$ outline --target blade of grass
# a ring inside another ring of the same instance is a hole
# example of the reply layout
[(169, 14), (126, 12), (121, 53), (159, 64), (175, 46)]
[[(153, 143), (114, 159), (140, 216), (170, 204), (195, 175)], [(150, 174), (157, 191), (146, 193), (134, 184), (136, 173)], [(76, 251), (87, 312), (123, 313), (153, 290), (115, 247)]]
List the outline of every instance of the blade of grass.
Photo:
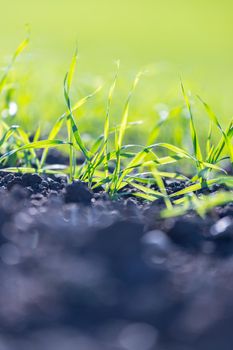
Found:
[[(209, 180), (206, 181), (206, 187), (209, 187), (215, 184), (223, 184), (230, 187), (233, 187), (233, 177), (229, 176), (225, 176), (227, 177), (220, 177)], [(187, 194), (188, 193), (195, 192), (201, 189), (202, 188), (202, 184), (200, 183), (195, 183), (197, 184), (193, 184), (177, 192), (173, 193), (170, 197), (174, 197)]]
[(30, 34), (29, 27), (27, 27), (27, 33), (26, 37), (19, 45), (15, 51), (12, 57), (10, 62), (5, 70), (5, 71), (1, 79), (0, 80), (0, 95), (4, 87), (8, 76), (10, 71), (12, 68), (17, 58), (26, 48), (28, 46)]
[(163, 195), (165, 206), (166, 204), (167, 209), (172, 209), (172, 207), (173, 207), (168, 195), (162, 178), (157, 170), (157, 168), (153, 167), (153, 169), (151, 169), (151, 171), (153, 175), (158, 187), (160, 191)]
[(119, 61), (115, 64), (117, 64), (117, 69), (112, 86), (110, 88), (108, 96), (107, 108), (105, 120), (104, 129), (104, 142), (103, 151), (105, 156), (104, 163), (105, 176), (108, 177), (108, 160), (107, 156), (108, 152), (108, 143), (110, 127), (110, 119), (109, 121), (110, 115), (110, 111), (112, 102), (113, 94), (115, 90), (117, 80), (119, 72), (120, 63)]
[(233, 147), (228, 136), (224, 131), (217, 117), (213, 111), (208, 104), (204, 101), (202, 99), (199, 95), (198, 98), (200, 100), (204, 107), (207, 113), (207, 114), (211, 120), (217, 127), (220, 131), (224, 139), (226, 147), (227, 147), (231, 161), (232, 165), (233, 163)]
[(5, 132), (0, 141), (0, 147), (2, 147), (7, 141), (19, 128), (19, 126), (17, 125), (13, 125)]
[(123, 140), (125, 133), (128, 120), (129, 108), (132, 97), (136, 87), (143, 72), (139, 72), (136, 76), (134, 80), (133, 84), (125, 104), (122, 117), (119, 130), (119, 134), (116, 133), (115, 141), (116, 155), (117, 155), (116, 164), (113, 177), (112, 182), (110, 185), (110, 192), (113, 193), (117, 190), (117, 180), (119, 175), (120, 169), (121, 158), (120, 157), (120, 151), (122, 146)]
[(194, 210), (202, 217), (206, 217), (204, 216), (215, 207), (224, 205), (233, 201), (233, 193), (224, 191), (222, 191), (206, 196), (202, 195), (199, 199), (197, 196), (193, 195), (190, 197), (180, 205), (175, 206), (172, 210), (168, 209), (163, 210), (161, 213), (161, 217), (164, 218), (174, 217), (184, 215), (187, 211)]
[(203, 166), (202, 165), (203, 158), (199, 142), (198, 137), (195, 126), (194, 121), (191, 105), (188, 97), (185, 91), (182, 81), (181, 82), (181, 87), (184, 99), (189, 113), (190, 119), (190, 129), (193, 146), (195, 157), (197, 159), (196, 164), (197, 168), (199, 171), (201, 170)]
[(69, 145), (69, 143), (65, 141), (61, 140), (43, 140), (41, 141), (33, 142), (20, 147), (14, 150), (7, 152), (0, 157), (0, 163), (7, 158), (20, 151), (22, 151), (31, 149), (35, 150), (34, 149), (48, 148), (66, 145)]

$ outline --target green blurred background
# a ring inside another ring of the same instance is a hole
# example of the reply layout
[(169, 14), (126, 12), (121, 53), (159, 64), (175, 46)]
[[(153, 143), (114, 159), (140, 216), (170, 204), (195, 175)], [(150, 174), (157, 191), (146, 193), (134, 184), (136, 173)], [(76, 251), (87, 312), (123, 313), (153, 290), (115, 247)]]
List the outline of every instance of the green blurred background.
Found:
[(172, 107), (181, 101), (179, 81), (181, 75), (187, 88), (192, 90), (193, 94), (199, 94), (212, 105), (213, 109), (219, 114), (224, 124), (230, 118), (232, 110), (233, 90), (233, 0), (143, 0), (90, 0), (86, 1), (74, 0), (0, 0), (0, 63), (3, 68), (11, 54), (24, 35), (24, 24), (29, 22), (31, 29), (31, 44), (16, 65), (16, 71), (20, 72), (20, 79), (16, 72), (14, 78), (18, 81), (15, 97), (19, 105), (19, 116), (24, 123), (31, 125), (42, 119), (46, 121), (43, 127), (48, 128), (46, 122), (57, 117), (64, 108), (62, 92), (62, 82), (75, 46), (78, 41), (79, 55), (79, 64), (74, 99), (88, 92), (101, 81), (106, 83), (104, 91), (95, 101), (95, 112), (93, 116), (93, 105), (89, 104), (86, 112), (85, 127), (96, 125), (96, 117), (104, 113), (105, 104), (102, 103), (115, 70), (113, 62), (117, 59), (121, 59), (121, 70), (115, 108), (118, 112), (135, 73), (144, 68), (148, 72), (137, 90), (132, 109), (132, 119), (144, 119), (150, 126), (152, 118), (156, 118), (156, 109), (158, 104), (167, 104)]

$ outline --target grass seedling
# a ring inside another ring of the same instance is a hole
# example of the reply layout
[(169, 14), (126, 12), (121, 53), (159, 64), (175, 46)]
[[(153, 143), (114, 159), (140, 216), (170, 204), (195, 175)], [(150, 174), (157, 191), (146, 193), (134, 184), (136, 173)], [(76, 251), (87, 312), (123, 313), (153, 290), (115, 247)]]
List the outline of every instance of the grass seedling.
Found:
[[(119, 73), (119, 61), (117, 65), (117, 69), (108, 93), (106, 113), (103, 117), (103, 131), (97, 139), (86, 144), (80, 132), (75, 113), (100, 91), (100, 87), (93, 92), (72, 104), (71, 97), (71, 90), (77, 62), (77, 50), (75, 50), (69, 69), (65, 77), (63, 87), (66, 106), (66, 111), (57, 119), (48, 135), (47, 139), (41, 139), (41, 128), (36, 128), (32, 142), (29, 134), (20, 125), (10, 125), (4, 119), (0, 120), (0, 127), (1, 131), (0, 146), (1, 151), (0, 162), (3, 171), (37, 172), (41, 173), (63, 173), (68, 175), (69, 181), (78, 180), (85, 181), (91, 189), (101, 186), (115, 199), (128, 193), (127, 186), (134, 189), (133, 195), (148, 201), (163, 200), (166, 208), (162, 213), (163, 217), (175, 215), (180, 215), (188, 210), (196, 210), (202, 217), (214, 206), (232, 201), (232, 192), (221, 191), (217, 195), (199, 196), (198, 191), (204, 187), (208, 188), (217, 184), (221, 184), (233, 189), (233, 180), (224, 167), (224, 161), (229, 161), (233, 165), (233, 148), (232, 144), (233, 130), (233, 121), (231, 120), (226, 128), (222, 127), (219, 120), (209, 106), (199, 97), (207, 113), (210, 122), (209, 131), (204, 141), (200, 142), (190, 101), (181, 81), (181, 89), (189, 115), (190, 137), (193, 147), (186, 147), (181, 137), (178, 146), (161, 137), (161, 130), (166, 128), (169, 123), (173, 123), (173, 117), (177, 122), (183, 107), (175, 107), (167, 114), (166, 118), (161, 118), (152, 126), (146, 145), (132, 144), (127, 144), (127, 130), (132, 127), (142, 125), (136, 122), (129, 123), (128, 119), (131, 100), (136, 87), (141, 77), (141, 73), (137, 74), (135, 78), (125, 103), (119, 125), (112, 126), (110, 115), (113, 98)], [(69, 148), (69, 165), (55, 164), (48, 166), (46, 162), (49, 149), (61, 147), (64, 153)], [(19, 45), (12, 58), (0, 81), (0, 94), (5, 89), (9, 73), (18, 56), (28, 46), (28, 37)], [(168, 196), (164, 180), (165, 178), (186, 181), (186, 187)], [(220, 137), (217, 143), (213, 141), (214, 127), (220, 131)], [(180, 163), (185, 164), (190, 171), (190, 176), (183, 172)], [(77, 157), (81, 154), (84, 159), (82, 165), (76, 166)], [(38, 155), (38, 148), (43, 150), (41, 156)], [(150, 186), (157, 184), (156, 191)], [(204, 144), (203, 150), (200, 144)]]

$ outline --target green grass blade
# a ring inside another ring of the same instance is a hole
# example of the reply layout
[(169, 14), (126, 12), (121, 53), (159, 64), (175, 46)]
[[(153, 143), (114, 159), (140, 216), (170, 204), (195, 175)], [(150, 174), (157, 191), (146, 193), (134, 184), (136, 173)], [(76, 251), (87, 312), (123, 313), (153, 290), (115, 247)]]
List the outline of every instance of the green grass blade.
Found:
[(172, 207), (173, 207), (166, 190), (163, 179), (162, 178), (156, 168), (153, 168), (153, 170), (151, 170), (158, 187), (161, 193), (163, 194), (164, 198), (164, 202), (167, 208), (168, 209), (172, 209)]
[(36, 130), (35, 134), (33, 138), (33, 142), (34, 142), (38, 141), (41, 135), (41, 128), (39, 125), (38, 128)]
[(35, 168), (27, 167), (8, 167), (6, 168), (1, 168), (1, 171), (5, 172), (22, 173), (22, 174), (27, 173), (35, 173), (37, 170)]
[(117, 79), (118, 77), (120, 64), (118, 60), (117, 65), (117, 69), (112, 86), (110, 88), (108, 96), (107, 108), (105, 120), (104, 129), (104, 145), (103, 150), (105, 157), (104, 164), (105, 176), (108, 177), (108, 161), (107, 157), (108, 149), (108, 143), (110, 127), (110, 111), (112, 102), (113, 94), (115, 90)]
[[(229, 176), (224, 176), (226, 177), (220, 177), (209, 180), (206, 181), (205, 187), (209, 187), (215, 184), (222, 184), (227, 186), (231, 188), (233, 187), (233, 177)], [(170, 195), (170, 197), (176, 197), (182, 195), (189, 194), (187, 193), (195, 192), (201, 189), (202, 188), (202, 184), (200, 183), (195, 183), (185, 188)]]
[(226, 145), (226, 143), (229, 150), (230, 155), (231, 153), (232, 147), (231, 142), (232, 134), (231, 130), (233, 121), (231, 119), (231, 121), (226, 129), (223, 134), (219, 142), (215, 148), (214, 149), (213, 154), (212, 152), (209, 159), (208, 157), (208, 162), (215, 163), (217, 162), (223, 151)]
[(28, 46), (30, 34), (28, 29), (26, 38), (20, 43), (13, 55), (10, 62), (5, 71), (1, 79), (0, 80), (0, 95), (4, 87), (8, 76), (10, 71), (12, 68), (17, 58), (26, 48)]
[(201, 217), (205, 217), (205, 215), (215, 207), (224, 205), (233, 201), (233, 193), (231, 192), (222, 191), (206, 196), (202, 196), (198, 199), (197, 196), (193, 195), (183, 202), (183, 204), (175, 206), (172, 210), (170, 209), (166, 209), (161, 212), (161, 217), (164, 218), (175, 217), (183, 215), (188, 211), (191, 210), (195, 210)]
[(195, 157), (197, 160), (196, 165), (198, 170), (201, 170), (202, 166), (201, 163), (202, 165), (203, 158), (201, 150), (198, 139), (198, 137), (194, 123), (194, 120), (191, 105), (188, 97), (186, 93), (182, 81), (181, 83), (181, 87), (183, 95), (187, 108), (189, 112), (190, 120), (190, 129), (193, 146)]
[(5, 132), (0, 141), (0, 147), (2, 147), (7, 141), (19, 128), (19, 126), (17, 125), (13, 125)]
[[(49, 140), (54, 139), (56, 138), (62, 127), (65, 119), (70, 115), (69, 110), (66, 112), (58, 118), (51, 131), (49, 134), (48, 138)], [(72, 109), (72, 113), (76, 112), (76, 111), (84, 105), (88, 100), (94, 96), (100, 91), (102, 87), (98, 87), (94, 92), (84, 97), (80, 100), (76, 102)], [(47, 155), (48, 151), (47, 149), (44, 149), (41, 159), (40, 163), (40, 167), (43, 167), (46, 160)]]
[[(231, 162), (233, 165), (233, 147), (228, 136), (224, 131), (217, 117), (213, 111), (210, 107), (206, 102), (202, 100), (200, 96), (198, 96), (199, 99), (203, 105), (207, 113), (207, 114), (211, 120), (217, 127), (220, 131), (223, 136), (225, 143), (226, 146), (229, 152), (230, 160), (231, 158)], [(217, 160), (216, 158), (215, 161)]]
[(76, 142), (76, 144), (74, 141), (74, 147), (79, 150), (80, 149), (87, 160), (91, 159), (90, 158), (90, 154), (88, 150), (85, 146), (81, 138), (78, 128), (77, 124), (76, 124), (74, 119), (72, 115), (71, 116), (70, 114), (69, 119), (71, 123), (71, 126), (73, 135)]
[(158, 197), (153, 195), (148, 194), (141, 192), (133, 192), (132, 195), (136, 197), (141, 198), (147, 201), (152, 202), (153, 202), (158, 199)]
[(34, 149), (50, 148), (60, 146), (69, 145), (69, 143), (65, 141), (61, 140), (43, 140), (41, 141), (33, 142), (20, 147), (14, 150), (7, 152), (3, 155), (0, 158), (0, 163), (7, 158), (20, 151), (29, 150), (31, 149), (36, 150)]
[(78, 54), (78, 48), (76, 47), (74, 54), (72, 58), (69, 70), (67, 74), (67, 82), (66, 80), (67, 84), (66, 86), (67, 88), (67, 92), (69, 96), (69, 94), (70, 90), (74, 75), (76, 69)]
[[(55, 139), (55, 138), (61, 129), (64, 121), (65, 115), (62, 115), (56, 122), (53, 127), (51, 131), (48, 136), (48, 139), (51, 140)], [(48, 149), (44, 149), (41, 157), (40, 164), (40, 168), (42, 168), (44, 166), (48, 152)]]
[(160, 198), (164, 198), (165, 196), (164, 194), (158, 191), (156, 191), (150, 188), (137, 183), (131, 181), (130, 184), (132, 186), (137, 189), (146, 194), (154, 197), (154, 200)]
[(116, 160), (116, 164), (114, 172), (114, 175), (112, 179), (112, 183), (110, 185), (111, 193), (113, 193), (117, 191), (119, 172), (120, 174), (120, 170), (121, 164), (120, 166), (121, 161), (120, 156), (120, 151), (122, 146), (123, 140), (127, 125), (128, 119), (130, 101), (131, 101), (133, 94), (134, 91), (137, 85), (142, 74), (141, 72), (136, 75), (136, 76), (129, 94), (125, 104), (121, 121), (119, 130), (119, 134), (116, 129), (115, 138), (115, 145), (117, 158)]
[(120, 126), (118, 139), (117, 142), (118, 149), (120, 149), (122, 145), (123, 140), (126, 129), (128, 118), (130, 101), (131, 101), (133, 94), (134, 91), (137, 85), (142, 74), (140, 71), (136, 76), (132, 87), (127, 99), (126, 102), (123, 113)]

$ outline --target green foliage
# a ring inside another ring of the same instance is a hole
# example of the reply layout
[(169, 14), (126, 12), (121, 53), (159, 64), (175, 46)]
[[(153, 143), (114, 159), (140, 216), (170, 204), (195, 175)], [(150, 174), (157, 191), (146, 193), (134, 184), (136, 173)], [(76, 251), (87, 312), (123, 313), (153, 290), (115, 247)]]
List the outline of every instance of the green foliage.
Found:
[[(194, 119), (194, 115), (189, 98), (181, 82), (181, 88), (189, 117), (191, 148), (187, 145), (185, 139), (181, 139), (180, 145), (176, 145), (169, 142), (161, 142), (160, 130), (168, 128), (174, 118), (179, 118), (183, 107), (174, 108), (167, 118), (163, 118), (157, 122), (151, 128), (146, 146), (137, 144), (128, 144), (125, 137), (129, 128), (133, 127), (138, 124), (129, 122), (130, 105), (142, 73), (137, 74), (125, 103), (119, 125), (112, 125), (111, 108), (119, 72), (119, 64), (108, 93), (103, 132), (96, 140), (86, 141), (80, 130), (79, 123), (76, 113), (82, 107), (100, 91), (101, 87), (84, 97), (73, 105), (71, 97), (71, 91), (77, 60), (77, 50), (75, 50), (69, 69), (65, 76), (63, 88), (65, 100), (66, 110), (57, 120), (49, 133), (47, 139), (41, 139), (41, 127), (37, 128), (31, 142), (29, 135), (21, 126), (11, 125), (6, 121), (0, 120), (1, 133), (0, 144), (1, 151), (0, 162), (3, 171), (11, 171), (47, 173), (63, 173), (68, 175), (70, 181), (77, 179), (87, 182), (89, 187), (94, 189), (99, 186), (103, 186), (113, 199), (127, 194), (127, 187), (135, 188), (133, 195), (148, 201), (163, 200), (167, 209), (161, 214), (165, 216), (178, 215), (188, 210), (194, 209), (202, 216), (215, 205), (232, 201), (232, 192), (222, 192), (214, 196), (197, 196), (196, 192), (203, 188), (208, 188), (216, 184), (224, 184), (229, 187), (233, 187), (231, 176), (227, 174), (225, 167), (227, 161), (232, 170), (233, 161), (233, 148), (232, 144), (233, 130), (233, 121), (224, 129), (216, 116), (208, 105), (199, 98), (204, 106), (210, 121), (209, 132), (205, 139), (204, 144), (200, 141)], [(59, 164), (49, 166), (45, 165), (49, 148), (58, 148), (64, 152), (69, 151), (69, 167)], [(165, 178), (186, 180), (186, 188), (171, 195), (167, 193), (164, 181)], [(9, 65), (0, 81), (0, 93), (7, 83), (8, 74), (18, 56), (28, 44), (28, 36), (18, 48), (13, 56)], [(220, 136), (217, 142), (213, 140), (213, 126), (220, 130)], [(83, 161), (81, 165), (76, 164), (77, 157), (82, 157)], [(152, 184), (157, 186), (157, 191), (151, 188)], [(44, 149), (39, 157), (38, 149)], [(183, 170), (184, 164), (190, 176)]]

